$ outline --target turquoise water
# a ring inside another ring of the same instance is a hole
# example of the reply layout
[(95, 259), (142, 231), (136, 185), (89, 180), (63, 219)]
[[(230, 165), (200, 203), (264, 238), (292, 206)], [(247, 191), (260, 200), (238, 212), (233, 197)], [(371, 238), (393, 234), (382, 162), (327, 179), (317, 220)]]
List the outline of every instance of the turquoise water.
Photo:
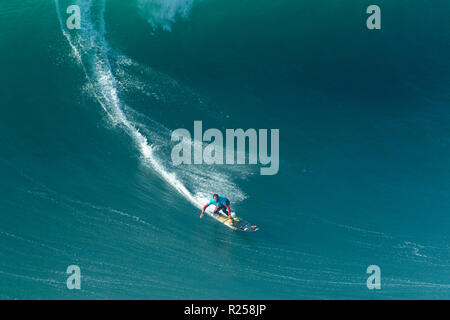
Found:
[[(22, 1), (0, 1), (0, 157), (0, 299), (121, 299), (409, 299), (450, 298), (450, 196), (450, 102), (450, 37), (448, 1), (376, 1), (382, 11), (382, 30), (370, 31), (365, 27), (367, 1), (258, 1), (254, 0), (132, 1)], [(183, 127), (192, 132), (194, 120), (202, 120), (204, 128), (280, 128), (280, 172), (273, 176), (260, 176), (259, 166), (237, 165), (211, 166), (173, 166), (171, 159), (171, 131)], [(237, 233), (207, 217), (199, 220), (199, 207), (213, 191), (228, 196), (237, 215), (261, 227), (257, 233)], [(80, 31), (65, 28), (66, 7), (76, 2), (83, 12)], [(67, 290), (67, 266), (79, 265), (82, 273), (81, 290)], [(381, 290), (367, 290), (368, 265), (381, 267)]]

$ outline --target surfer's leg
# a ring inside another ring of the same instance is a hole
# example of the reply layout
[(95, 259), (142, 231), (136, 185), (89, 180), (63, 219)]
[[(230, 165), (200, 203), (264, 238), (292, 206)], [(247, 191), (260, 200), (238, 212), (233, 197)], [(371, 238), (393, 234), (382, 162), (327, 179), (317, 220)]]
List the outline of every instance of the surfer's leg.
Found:
[[(222, 206), (221, 209), (222, 210), (224, 214), (228, 215), (228, 211), (226, 207), (227, 206)], [(227, 202), (228, 207), (229, 206), (229, 202)]]
[(219, 206), (215, 209), (214, 213), (218, 214), (221, 213), (225, 213), (227, 216), (228, 214), (225, 206)]

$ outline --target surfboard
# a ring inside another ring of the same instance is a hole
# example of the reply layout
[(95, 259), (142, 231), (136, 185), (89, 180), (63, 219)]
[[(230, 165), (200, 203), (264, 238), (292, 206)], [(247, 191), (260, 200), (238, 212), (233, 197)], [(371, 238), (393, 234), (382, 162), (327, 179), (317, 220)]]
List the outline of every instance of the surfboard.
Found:
[(233, 216), (235, 212), (232, 212), (232, 218), (230, 218), (226, 215), (221, 212), (217, 213), (212, 212), (208, 212), (211, 217), (227, 226), (228, 227), (234, 230), (242, 231), (247, 232), (253, 232), (258, 230), (259, 228), (257, 226), (253, 225), (246, 221), (238, 217)]

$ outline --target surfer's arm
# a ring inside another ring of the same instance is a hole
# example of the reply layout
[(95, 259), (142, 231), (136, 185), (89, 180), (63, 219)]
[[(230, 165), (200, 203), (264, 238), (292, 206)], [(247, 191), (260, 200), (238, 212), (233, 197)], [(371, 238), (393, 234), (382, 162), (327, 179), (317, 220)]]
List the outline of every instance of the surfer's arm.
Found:
[(200, 219), (203, 215), (205, 210), (210, 204), (209, 203), (207, 204), (203, 207), (202, 212), (200, 216)]
[(231, 219), (231, 211), (229, 206), (227, 205), (225, 205), (225, 206), (228, 211), (229, 216)]

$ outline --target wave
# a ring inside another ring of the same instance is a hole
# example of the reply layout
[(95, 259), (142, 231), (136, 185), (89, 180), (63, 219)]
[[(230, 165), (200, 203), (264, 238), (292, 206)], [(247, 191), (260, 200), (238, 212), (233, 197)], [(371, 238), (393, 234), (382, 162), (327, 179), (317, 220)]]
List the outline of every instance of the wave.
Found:
[[(103, 15), (105, 8), (105, 1), (95, 2), (88, 0), (79, 0), (74, 3), (80, 7), (82, 18), (81, 30), (71, 30), (65, 29), (64, 10), (66, 6), (62, 5), (63, 0), (55, 0), (56, 9), (62, 32), (69, 44), (75, 57), (85, 73), (92, 94), (106, 113), (113, 127), (120, 127), (131, 137), (140, 153), (143, 164), (151, 168), (180, 194), (197, 208), (201, 208), (212, 192), (233, 195), (233, 202), (239, 202), (247, 197), (232, 181), (229, 172), (240, 169), (240, 176), (244, 176), (249, 173), (245, 169), (227, 168), (219, 171), (211, 167), (187, 166), (174, 167), (166, 155), (157, 156), (161, 150), (167, 150), (170, 145), (170, 130), (163, 125), (144, 115), (122, 101), (119, 95), (120, 90), (126, 90), (131, 87), (145, 95), (150, 95), (148, 86), (144, 80), (140, 80), (129, 74), (125, 68), (137, 68), (143, 73), (151, 74), (152, 80), (163, 78), (162, 82), (167, 84), (167, 76), (161, 75), (155, 72), (150, 68), (140, 65), (111, 47), (105, 38), (105, 23)], [(190, 1), (174, 1), (170, 10), (163, 10), (168, 20), (173, 19), (175, 13), (179, 11), (186, 12)], [(212, 171), (214, 175), (214, 182), (210, 177)], [(67, 2), (67, 6), (73, 4)], [(149, 142), (148, 137), (153, 139)], [(155, 19), (159, 17), (159, 12)]]

